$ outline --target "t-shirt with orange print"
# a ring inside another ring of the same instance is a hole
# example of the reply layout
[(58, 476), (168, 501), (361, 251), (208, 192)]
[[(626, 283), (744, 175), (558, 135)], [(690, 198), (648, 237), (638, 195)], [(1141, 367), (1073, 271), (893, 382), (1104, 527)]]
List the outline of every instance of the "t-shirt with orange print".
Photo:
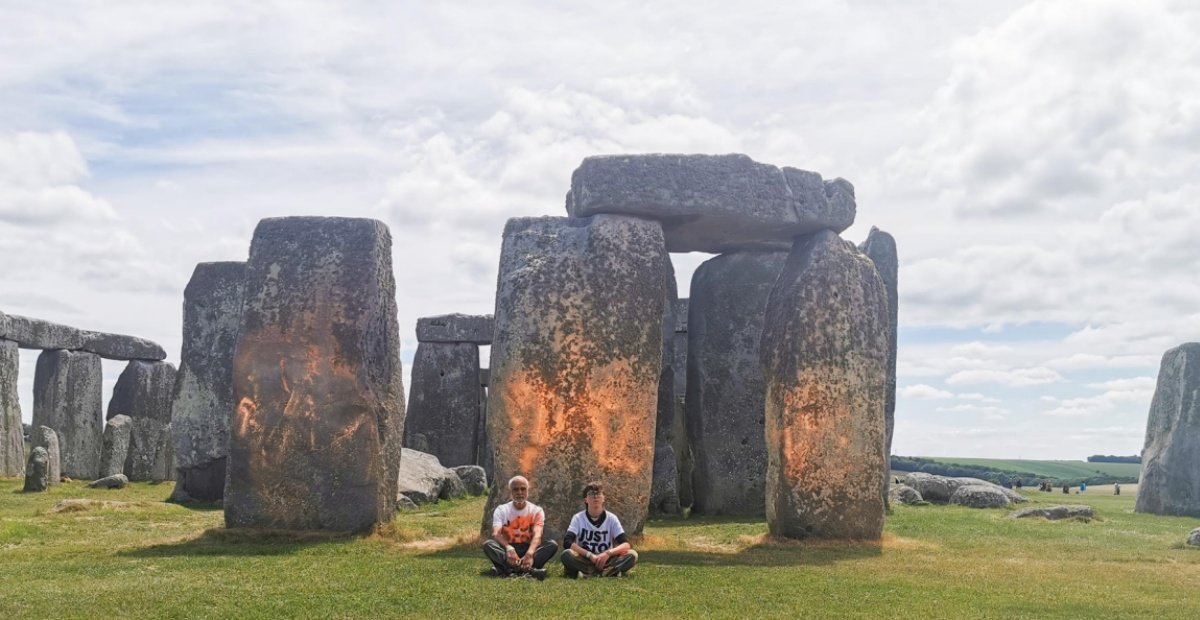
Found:
[(511, 501), (496, 507), (493, 516), (493, 532), (497, 526), (501, 528), (501, 532), (510, 544), (531, 544), (535, 525), (544, 527), (545, 514), (542, 508), (528, 501), (522, 509), (517, 510)]

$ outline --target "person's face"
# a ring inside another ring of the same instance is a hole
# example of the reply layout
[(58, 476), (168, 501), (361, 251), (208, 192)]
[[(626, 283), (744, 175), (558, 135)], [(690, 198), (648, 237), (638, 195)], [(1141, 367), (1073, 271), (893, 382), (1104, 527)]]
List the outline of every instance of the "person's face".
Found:
[(593, 514), (597, 514), (604, 510), (605, 502), (605, 497), (603, 491), (589, 491), (584, 500), (589, 512)]
[(510, 493), (513, 502), (519, 507), (527, 501), (529, 489), (528, 483), (520, 480), (513, 482), (510, 486)]

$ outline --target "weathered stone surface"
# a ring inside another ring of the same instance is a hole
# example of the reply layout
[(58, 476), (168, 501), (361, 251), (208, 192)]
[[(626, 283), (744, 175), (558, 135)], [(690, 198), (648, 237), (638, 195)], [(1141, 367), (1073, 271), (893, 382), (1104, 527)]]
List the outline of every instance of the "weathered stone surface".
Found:
[(462, 480), (455, 474), (444, 477), (442, 483), (438, 491), (438, 499), (449, 500), (462, 498), (467, 496), (468, 492)]
[[(828, 230), (797, 240), (767, 304), (760, 349), (766, 382), (766, 441), (768, 456), (765, 509), (771, 533), (791, 537), (878, 539), (883, 531), (883, 478), (888, 463), (884, 451), (884, 403), (889, 335), (886, 291), (872, 263), (852, 245)], [(694, 309), (689, 329), (696, 330)]]
[(39, 355), (35, 371), (33, 425), (53, 428), (58, 434), (62, 475), (78, 479), (93, 479), (97, 477), (102, 443), (103, 419), (101, 359), (94, 353), (59, 350), (46, 350)]
[(758, 516), (764, 515), (767, 466), (767, 449), (764, 437), (764, 415), (765, 383), (760, 357), (760, 342), (768, 299), (789, 255), (783, 252), (736, 252), (718, 256), (700, 265), (693, 274), (689, 304), (686, 414), (690, 446), (693, 452), (693, 511), (700, 514)]
[(95, 480), (87, 485), (90, 488), (119, 489), (126, 487), (130, 480), (123, 474), (115, 474), (117, 475), (108, 476)]
[(246, 268), (245, 300), (233, 368), (235, 412), (231, 426), (224, 508), (227, 527), (265, 527), (302, 530), (363, 531), (393, 518), (404, 421), (404, 403), (390, 234), (383, 223), (368, 219), (298, 217), (263, 219), (256, 228)]
[(491, 345), (494, 322), (492, 315), (468, 315), (456, 313), (438, 316), (419, 318), (416, 329), (416, 335), (419, 342), (455, 343), (473, 343), (479, 345)]
[(109, 403), (106, 418), (110, 419), (118, 415), (125, 415), (135, 419), (151, 419), (167, 423), (171, 422), (171, 396), (176, 376), (176, 368), (168, 362), (132, 360), (127, 365), (115, 383)]
[(25, 454), (22, 417), (17, 387), (18, 383), (19, 359), (18, 344), (13, 341), (0, 339), (0, 477), (14, 477), (23, 475), (25, 471)]
[(478, 496), (487, 492), (487, 480), (486, 473), (483, 467), (476, 465), (464, 465), (451, 468), (462, 482), (467, 493), (473, 496)]
[(398, 476), (397, 491), (418, 504), (435, 503), (443, 496), (443, 489), (447, 489), (447, 493), (453, 492), (454, 483), (446, 481), (452, 477), (464, 494), (465, 493), (458, 475), (454, 470), (444, 467), (436, 456), (404, 447)]
[(126, 466), (129, 456), (129, 447), (134, 424), (133, 419), (126, 415), (116, 415), (108, 420), (104, 429), (100, 464), (99, 477), (105, 477), (125, 473)]
[[(898, 321), (898, 258), (895, 240), (892, 235), (872, 226), (867, 238), (859, 247), (860, 251), (870, 258), (883, 282), (888, 296), (888, 317), (890, 330), (887, 377), (885, 397), (885, 419), (886, 425), (885, 454), (890, 459), (894, 427), (896, 396), (897, 335)], [(889, 472), (884, 471), (885, 499), (887, 496), (887, 487), (891, 480)]]
[(1040, 517), (1050, 520), (1057, 520), (1073, 518), (1079, 518), (1090, 519), (1095, 517), (1094, 510), (1091, 506), (1083, 505), (1058, 505), (1056, 506), (1036, 506), (1014, 511), (1010, 516), (1014, 518)]
[(481, 386), (480, 391), (480, 408), (479, 423), (476, 435), (476, 440), (478, 447), (476, 462), (483, 468), (488, 479), (492, 478), (494, 471), (494, 457), (487, 431), (487, 410), (488, 388)]
[(48, 484), (52, 486), (61, 483), (62, 476), (61, 465), (61, 454), (58, 436), (54, 430), (45, 426), (39, 426), (32, 434), (30, 439), (32, 448), (44, 448), (48, 458)]
[(15, 341), (23, 348), (48, 350), (59, 349), (92, 352), (106, 359), (123, 360), (140, 359), (149, 360), (162, 360), (166, 358), (166, 352), (160, 345), (139, 337), (90, 331), (39, 319), (9, 314), (1, 337)]
[(974, 485), (988, 486), (993, 487), (1003, 494), (1013, 503), (1022, 503), (1028, 501), (1027, 498), (1016, 491), (995, 483), (976, 478), (966, 477), (953, 477), (948, 479), (955, 490), (961, 486)]
[(170, 425), (160, 420), (145, 418), (133, 418), (130, 430), (129, 445), (123, 472), (132, 481), (145, 481), (158, 482), (173, 479), (173, 473)]
[(955, 489), (950, 498), (951, 504), (974, 508), (987, 508), (1006, 507), (1010, 505), (1010, 499), (998, 488), (991, 485), (964, 485)]
[(911, 472), (905, 476), (904, 483), (918, 491), (924, 500), (937, 503), (948, 503), (952, 494), (958, 485), (948, 478), (921, 472)]
[(1185, 544), (1192, 546), (1200, 547), (1200, 528), (1196, 528), (1190, 532), (1188, 537)]
[(675, 305), (676, 326), (673, 342), (673, 354), (675, 409), (676, 413), (673, 424), (673, 442), (672, 447), (676, 457), (678, 477), (677, 484), (680, 506), (691, 507), (693, 503), (692, 481), (694, 462), (687, 431), (685, 401), (687, 386), (687, 319), (689, 299), (678, 299)]
[(1187, 343), (1168, 351), (1163, 356), (1154, 396), (1151, 402), (1136, 501), (1136, 511), (1155, 514), (1200, 517), (1200, 343)]
[(530, 500), (546, 509), (548, 536), (558, 539), (581, 504), (583, 486), (590, 480), (604, 480), (609, 506), (632, 535), (644, 527), (650, 496), (660, 358), (663, 286), (666, 255), (659, 223), (625, 216), (600, 215), (587, 219), (549, 218), (511, 218), (505, 228), (500, 262), (487, 418), (496, 465), (485, 514), (508, 498), (504, 486), (513, 475), (525, 475), (531, 482)]
[(616, 213), (661, 220), (668, 250), (674, 252), (700, 251), (716, 253), (749, 249), (788, 249), (794, 237), (828, 228), (840, 232), (853, 224), (856, 209), (852, 185), (840, 178), (824, 182), (818, 173), (758, 163), (743, 155), (702, 155), (648, 154), (587, 157), (573, 173), (566, 208), (571, 217), (585, 217), (601, 213)]
[(396, 509), (399, 511), (409, 511), (418, 509), (418, 505), (408, 497), (402, 494), (397, 496), (396, 505)]
[(46, 448), (36, 447), (31, 452), (28, 462), (24, 468), (25, 474), (24, 492), (39, 492), (46, 491), (49, 486), (49, 460)]
[(913, 504), (923, 502), (924, 498), (916, 489), (904, 484), (897, 484), (890, 486), (888, 494), (891, 502), (902, 504)]
[(446, 466), (476, 464), (479, 449), (477, 433), (480, 413), (480, 366), (478, 345), (471, 343), (420, 342), (412, 366), (410, 391), (405, 424), (404, 446), (433, 454)]
[[(224, 494), (230, 420), (235, 407), (233, 398), (232, 369), (244, 295), (245, 262), (208, 262), (197, 264), (184, 292), (181, 362), (172, 393), (171, 422), (178, 492), (191, 500), (211, 502), (221, 500)], [(182, 495), (175, 495), (182, 502)]]
[(678, 490), (678, 465), (674, 449), (674, 436), (676, 411), (675, 372), (685, 372), (684, 368), (675, 369), (674, 347), (676, 320), (674, 313), (678, 295), (675, 273), (671, 263), (668, 259), (665, 263), (664, 284), (665, 295), (661, 325), (662, 346), (661, 367), (659, 378), (650, 513), (655, 514), (679, 515), (681, 509)]

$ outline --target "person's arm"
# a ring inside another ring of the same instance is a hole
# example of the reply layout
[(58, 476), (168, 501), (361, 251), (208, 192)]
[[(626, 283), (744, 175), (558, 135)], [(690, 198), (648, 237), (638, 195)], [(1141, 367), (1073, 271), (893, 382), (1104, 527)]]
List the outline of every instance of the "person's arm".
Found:
[(544, 522), (534, 522), (532, 529), (533, 533), (528, 549), (525, 554), (520, 560), (522, 568), (527, 570), (532, 568), (534, 556), (537, 549), (540, 546), (543, 534)]
[(516, 553), (515, 549), (503, 532), (503, 524), (501, 520), (494, 518), (493, 523), (492, 538), (502, 545), (506, 550), (506, 557), (507, 561), (510, 566), (515, 566), (520, 560)]

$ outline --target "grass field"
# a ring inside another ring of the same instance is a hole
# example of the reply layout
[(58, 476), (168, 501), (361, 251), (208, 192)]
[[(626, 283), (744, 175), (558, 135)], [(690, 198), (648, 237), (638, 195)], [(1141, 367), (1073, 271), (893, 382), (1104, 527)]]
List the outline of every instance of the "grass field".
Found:
[[(296, 537), (277, 533), (224, 531), (220, 509), (190, 509), (158, 502), (170, 493), (170, 485), (135, 484), (121, 491), (90, 490), (73, 482), (40, 494), (21, 494), (21, 480), (0, 478), (0, 618), (116, 618), (433, 617), (610, 618), (614, 617), (1055, 618), (1200, 618), (1200, 550), (1183, 547), (1183, 540), (1200, 520), (1133, 514), (1133, 496), (1029, 494), (1034, 502), (1091, 503), (1100, 516), (1091, 523), (1009, 519), (1006, 510), (975, 510), (950, 506), (895, 507), (881, 544), (776, 541), (765, 537), (765, 523), (733, 519), (652, 520), (638, 546), (642, 562), (628, 578), (573, 581), (558, 577), (542, 581), (478, 577), (486, 564), (475, 540), (483, 499), (448, 502), (399, 516), (396, 526), (369, 538)], [(60, 513), (47, 512), (64, 497), (119, 500), (133, 505)]]
[(940, 463), (991, 467), (1007, 471), (1027, 473), (1057, 479), (1072, 479), (1085, 478), (1099, 474), (1138, 477), (1140, 470), (1140, 463), (1113, 463), (1077, 461), (1000, 459), (969, 458), (961, 457), (923, 457)]

